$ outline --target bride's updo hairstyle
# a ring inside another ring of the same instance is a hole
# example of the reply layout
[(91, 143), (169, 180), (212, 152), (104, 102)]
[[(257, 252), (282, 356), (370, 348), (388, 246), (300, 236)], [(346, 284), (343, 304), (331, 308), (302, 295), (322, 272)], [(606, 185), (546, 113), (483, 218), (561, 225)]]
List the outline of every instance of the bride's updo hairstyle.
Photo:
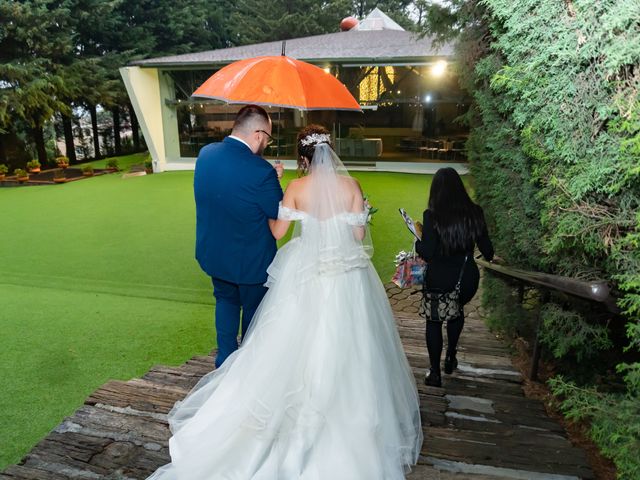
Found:
[(299, 175), (305, 174), (308, 167), (304, 159), (311, 163), (315, 150), (315, 146), (320, 143), (325, 143), (331, 145), (330, 133), (323, 125), (311, 124), (302, 129), (298, 134), (297, 138), (298, 160), (298, 169)]

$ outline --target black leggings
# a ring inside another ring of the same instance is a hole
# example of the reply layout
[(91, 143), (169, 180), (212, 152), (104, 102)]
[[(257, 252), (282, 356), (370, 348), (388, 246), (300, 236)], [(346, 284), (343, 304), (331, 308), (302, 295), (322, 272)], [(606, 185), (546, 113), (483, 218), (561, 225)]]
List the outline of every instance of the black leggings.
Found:
[[(440, 362), (443, 345), (442, 322), (427, 321), (426, 332), (426, 340), (429, 357), (432, 371), (440, 372)], [(457, 346), (464, 324), (464, 314), (446, 323), (448, 342), (447, 352), (453, 354), (456, 352)]]

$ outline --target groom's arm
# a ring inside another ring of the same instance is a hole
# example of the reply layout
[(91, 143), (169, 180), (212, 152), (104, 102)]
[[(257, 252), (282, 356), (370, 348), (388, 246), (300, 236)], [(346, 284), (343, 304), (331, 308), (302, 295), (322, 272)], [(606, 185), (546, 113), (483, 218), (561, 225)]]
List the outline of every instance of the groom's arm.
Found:
[(268, 219), (277, 219), (278, 215), (278, 210), (279, 204), (283, 197), (282, 189), (278, 180), (277, 174), (275, 169), (270, 168), (263, 180), (258, 189), (258, 203), (260, 208), (264, 213)]

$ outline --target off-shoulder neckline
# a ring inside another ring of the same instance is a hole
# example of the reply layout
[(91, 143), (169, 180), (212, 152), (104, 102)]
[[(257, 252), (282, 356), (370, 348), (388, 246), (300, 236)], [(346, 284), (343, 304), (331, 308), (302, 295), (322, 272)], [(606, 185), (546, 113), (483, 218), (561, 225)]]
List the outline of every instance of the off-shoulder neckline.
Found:
[[(285, 206), (280, 201), (279, 208), (292, 212), (297, 213), (310, 218), (314, 218), (310, 213), (305, 211)], [(348, 211), (342, 212), (335, 216), (336, 217), (349, 216), (356, 215), (358, 216), (368, 214), (368, 210), (366, 208), (360, 212), (350, 212)], [(330, 217), (333, 218), (335, 217)]]

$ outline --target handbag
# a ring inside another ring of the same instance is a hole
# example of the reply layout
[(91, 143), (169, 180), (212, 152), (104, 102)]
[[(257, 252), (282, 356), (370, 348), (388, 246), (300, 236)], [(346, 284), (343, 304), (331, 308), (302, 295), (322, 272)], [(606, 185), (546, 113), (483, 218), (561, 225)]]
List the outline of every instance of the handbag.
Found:
[(439, 289), (427, 289), (426, 284), (426, 276), (423, 285), (423, 299), (420, 314), (430, 321), (442, 322), (452, 320), (458, 317), (462, 314), (463, 308), (460, 297), (461, 282), (468, 257), (466, 254), (457, 282), (453, 290), (448, 292), (444, 292)]
[(424, 280), (424, 272), (426, 264), (423, 259), (418, 256), (415, 251), (409, 252), (402, 251), (398, 253), (395, 260), (396, 266), (396, 270), (392, 278), (392, 282), (400, 288), (405, 288), (422, 285)]

